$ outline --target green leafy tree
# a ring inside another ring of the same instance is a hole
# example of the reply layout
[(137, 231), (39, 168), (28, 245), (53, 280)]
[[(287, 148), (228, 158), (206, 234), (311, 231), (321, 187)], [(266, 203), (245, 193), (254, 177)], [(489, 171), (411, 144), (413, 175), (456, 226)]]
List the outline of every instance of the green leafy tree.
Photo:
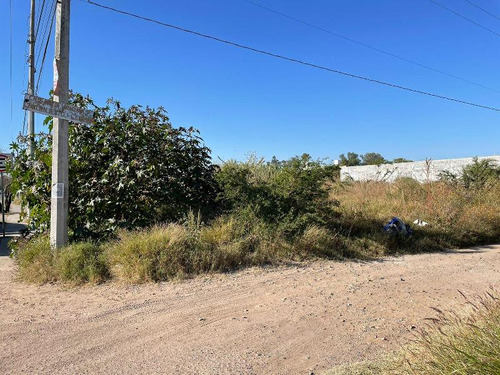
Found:
[(365, 154), (361, 156), (362, 161), (362, 165), (378, 165), (383, 164), (388, 162), (382, 155), (378, 153), (371, 152)]
[[(173, 221), (182, 218), (190, 209), (207, 216), (214, 211), (217, 186), (215, 179), (216, 167), (211, 162), (210, 151), (203, 143), (197, 130), (193, 128), (173, 127), (164, 109), (134, 105), (129, 108), (122, 108), (119, 101), (109, 100), (105, 107), (97, 107), (90, 98), (75, 93), (72, 97), (72, 104), (82, 107), (94, 109), (94, 123), (88, 126), (70, 123), (69, 132), (69, 179), (70, 183), (69, 224), (73, 238), (103, 237), (111, 233), (118, 227), (133, 228), (148, 226), (157, 222)], [(13, 170), (13, 190), (18, 191), (23, 205), (30, 207), (30, 220), (39, 228), (45, 228), (49, 219), (50, 200), (51, 135), (41, 134), (36, 137), (35, 159), (30, 160), (27, 150), (27, 140), (24, 136), (11, 146), (16, 156)], [(51, 130), (53, 120), (49, 118), (45, 121)]]
[(339, 165), (344, 166), (357, 166), (361, 165), (361, 160), (358, 154), (353, 152), (348, 152), (346, 157), (343, 153), (339, 157)]
[(17, 142), (11, 143), (11, 151), (15, 155), (14, 164), (8, 164), (8, 173), (12, 175), (11, 191), (18, 194), (21, 199), (21, 219), (25, 219), (29, 208), (30, 222), (37, 230), (42, 231), (47, 230), (50, 219), (50, 201), (51, 179), (51, 137), (47, 134), (36, 134), (34, 140), (35, 144), (33, 158), (30, 157), (27, 147), (30, 139), (26, 136), (19, 136)]

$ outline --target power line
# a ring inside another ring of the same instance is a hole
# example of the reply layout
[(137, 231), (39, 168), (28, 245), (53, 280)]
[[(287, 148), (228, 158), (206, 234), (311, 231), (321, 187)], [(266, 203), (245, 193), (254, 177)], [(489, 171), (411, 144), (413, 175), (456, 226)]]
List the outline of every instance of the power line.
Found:
[[(40, 40), (42, 42), (38, 44), (38, 49), (36, 55), (36, 62), (35, 66), (37, 66), (40, 60), (40, 55), (41, 55), (44, 44), (44, 42), (47, 36), (47, 32), (49, 28), (49, 24), (51, 29), (52, 29), (53, 17), (54, 19), (53, 14), (51, 17), (52, 10), (55, 5), (55, 1), (52, 1), (52, 5), (49, 7), (47, 7), (47, 10), (46, 15), (43, 21), (44, 25), (43, 32), (41, 36), (41, 40), (40, 38), (36, 38), (36, 41)], [(49, 33), (49, 39), (50, 37), (50, 31)]]
[(467, 2), (477, 8), (491, 16), (497, 19), (498, 20), (500, 20), (500, 17), (488, 11), (476, 4), (471, 1), (467, 0), (464, 0)]
[(452, 13), (461, 18), (466, 20), (471, 23), (495, 35), (500, 37), (500, 33), (498, 33), (482, 25), (475, 21), (474, 21), (467, 17), (441, 4), (434, 0), (429, 0), (429, 1), (446, 10)]
[(250, 0), (242, 0), (248, 3), (265, 10), (312, 28), (359, 45), (364, 47), (386, 55), (400, 60), (435, 72), (461, 81), (489, 90), (500, 93), (500, 91), (495, 89), (446, 72), (418, 62), (381, 49), (343, 35), (318, 26), (294, 17), (284, 13), (260, 4)]
[[(35, 46), (37, 49), (35, 56), (38, 56), (40, 53), (40, 49), (41, 49), (39, 41), (45, 39), (45, 37), (47, 30), (47, 24), (48, 18), (45, 6), (46, 2), (44, 0), (43, 4), (43, 8), (39, 6), (39, 14), (38, 19), (36, 23), (36, 30), (34, 38)], [(50, 9), (49, 12), (50, 14)]]
[(43, 0), (41, 7), (39, 5), (39, 14), (38, 23), (35, 34), (35, 41), (37, 40), (39, 28), (40, 26), (43, 13), (46, 0)]
[(194, 35), (219, 42), (236, 47), (254, 52), (264, 55), (296, 63), (321, 70), (346, 76), (403, 90), (428, 96), (468, 105), (490, 110), (500, 112), (500, 108), (497, 108), (440, 95), (390, 83), (338, 70), (278, 54), (262, 50), (252, 47), (216, 37), (206, 34), (170, 24), (111, 7), (96, 3), (90, 0), (87, 0), (87, 3), (101, 8), (156, 24), (188, 33)]
[(38, 77), (35, 88), (35, 92), (38, 93), (38, 89), (41, 78), (43, 73), (43, 69), (50, 40), (56, 12), (56, 1), (54, 1), (53, 4), (53, 10), (52, 15), (50, 18), (50, 28), (47, 36), (43, 55), (38, 75)]

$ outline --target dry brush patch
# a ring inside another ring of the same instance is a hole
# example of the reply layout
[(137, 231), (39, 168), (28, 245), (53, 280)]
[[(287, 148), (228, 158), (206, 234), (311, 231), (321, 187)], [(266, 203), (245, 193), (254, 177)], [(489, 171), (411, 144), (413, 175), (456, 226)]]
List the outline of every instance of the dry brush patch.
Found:
[[(473, 190), (440, 182), (420, 184), (414, 180), (405, 178), (392, 183), (371, 181), (367, 182), (338, 183), (331, 186), (331, 198), (340, 202), (339, 212), (340, 224), (346, 237), (355, 242), (350, 246), (355, 249), (355, 243), (370, 239), (376, 241), (385, 253), (434, 251), (445, 249), (495, 243), (500, 240), (500, 183)], [(413, 226), (414, 234), (408, 241), (390, 239), (382, 233), (380, 229), (393, 216), (399, 217), (409, 224), (418, 219), (428, 222), (429, 226), (421, 227)], [(380, 248), (372, 254), (380, 254)]]

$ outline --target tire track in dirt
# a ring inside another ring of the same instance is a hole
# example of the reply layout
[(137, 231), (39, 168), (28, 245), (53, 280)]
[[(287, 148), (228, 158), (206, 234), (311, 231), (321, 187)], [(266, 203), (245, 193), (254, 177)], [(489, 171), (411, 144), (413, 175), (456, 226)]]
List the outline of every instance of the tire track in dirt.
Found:
[(203, 277), (183, 282), (127, 286), (110, 283), (100, 286), (66, 290), (56, 285), (33, 286), (13, 282), (14, 265), (0, 262), (0, 315), (5, 318), (0, 322), (0, 373), (72, 374), (76, 373), (137, 374), (171, 373), (194, 374), (296, 374), (317, 373), (341, 363), (374, 358), (382, 352), (397, 348), (411, 338), (411, 326), (422, 326), (424, 318), (433, 315), (431, 307), (447, 308), (461, 305), (463, 301), (457, 288), (468, 294), (484, 292), (490, 285), (500, 288), (500, 246), (491, 246), (471, 251), (416, 255), (371, 262), (322, 262), (269, 269), (251, 269), (232, 274)]

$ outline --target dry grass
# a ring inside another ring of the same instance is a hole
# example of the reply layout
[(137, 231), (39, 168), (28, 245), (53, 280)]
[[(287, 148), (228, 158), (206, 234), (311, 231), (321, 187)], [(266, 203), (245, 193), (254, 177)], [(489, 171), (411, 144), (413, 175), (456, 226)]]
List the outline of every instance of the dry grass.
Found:
[(414, 344), (405, 349), (404, 354), (408, 374), (450, 374), (465, 375), (472, 374), (495, 375), (500, 374), (500, 300), (495, 292), (491, 291), (482, 296), (471, 299), (467, 298), (469, 309), (461, 313), (437, 311), (438, 315), (420, 335)]
[[(444, 249), (487, 244), (500, 241), (500, 182), (483, 189), (470, 190), (440, 182), (421, 184), (411, 179), (404, 178), (392, 184), (381, 182), (355, 182), (332, 185), (331, 198), (340, 201), (339, 213), (343, 234), (353, 242), (347, 247), (354, 251), (376, 256), (383, 252), (388, 253), (434, 251)], [(416, 233), (410, 241), (387, 241), (387, 237), (381, 233), (381, 227), (390, 220), (394, 215), (411, 224)], [(418, 227), (410, 223), (418, 218), (430, 224), (425, 227)], [(366, 238), (377, 242), (379, 246), (362, 246)]]
[(59, 281), (73, 285), (78, 285), (84, 283), (98, 283), (107, 279), (109, 275), (105, 259), (103, 257), (102, 248), (95, 244), (88, 242), (75, 243), (58, 250), (54, 250), (50, 248), (49, 240), (47, 236), (38, 236), (29, 241), (20, 245), (18, 250), (14, 254), (19, 267), (19, 278), (24, 281), (36, 283), (43, 283)]
[(20, 279), (28, 282), (41, 283), (56, 281), (57, 279), (54, 268), (54, 254), (51, 250), (49, 240), (47, 236), (39, 236), (19, 244), (19, 250), (14, 253), (18, 265), (19, 275)]
[(120, 232), (117, 240), (107, 245), (106, 254), (113, 277), (119, 280), (133, 283), (176, 279), (203, 273), (232, 271), (244, 266), (259, 265), (276, 262), (286, 258), (289, 247), (285, 241), (277, 234), (268, 234), (257, 225), (252, 226), (249, 230), (232, 218), (220, 218), (210, 225), (202, 225), (192, 217), (186, 224), (171, 224), (158, 226), (145, 230)]

